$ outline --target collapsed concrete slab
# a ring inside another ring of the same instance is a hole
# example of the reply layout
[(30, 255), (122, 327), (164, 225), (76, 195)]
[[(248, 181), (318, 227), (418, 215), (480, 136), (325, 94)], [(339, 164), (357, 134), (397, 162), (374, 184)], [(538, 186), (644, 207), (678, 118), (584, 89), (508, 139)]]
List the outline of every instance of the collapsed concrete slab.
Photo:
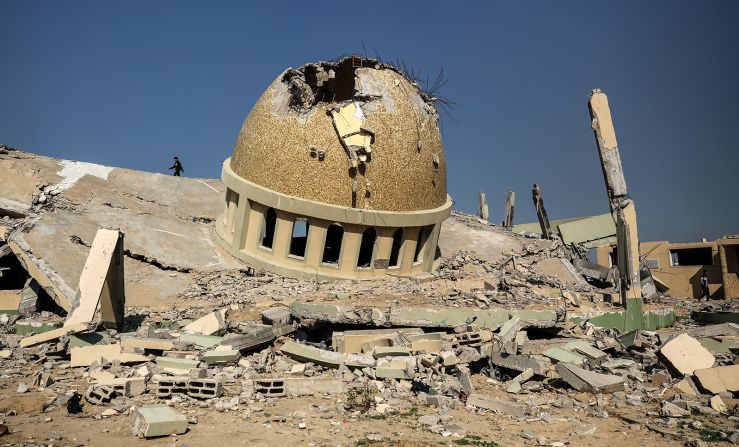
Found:
[(289, 339), (280, 347), (280, 351), (284, 354), (301, 362), (311, 362), (323, 366), (334, 368), (338, 368), (342, 365), (359, 368), (370, 367), (374, 367), (376, 362), (373, 356), (360, 354), (346, 354), (324, 350), (310, 346), (297, 343)]
[(22, 347), (28, 347), (47, 342), (53, 341), (68, 335), (83, 332), (89, 330), (89, 325), (84, 323), (78, 323), (78, 324), (51, 330), (22, 339), (19, 344)]
[(72, 348), (70, 351), (70, 367), (90, 366), (94, 363), (102, 364), (117, 361), (123, 364), (147, 362), (150, 360), (149, 357), (142, 355), (122, 352), (121, 345), (117, 344), (97, 345), (92, 345)]
[(472, 323), (480, 327), (493, 330), (497, 329), (511, 318), (518, 317), (522, 323), (522, 327), (553, 327), (561, 322), (561, 318), (556, 311), (538, 311), (532, 310), (510, 311), (506, 309), (442, 308), (418, 307), (401, 307), (381, 308), (357, 306), (345, 306), (296, 302), (290, 304), (290, 311), (292, 316), (297, 319), (314, 320), (340, 324), (410, 327), (428, 327), (451, 328)]
[(669, 340), (660, 347), (659, 352), (669, 365), (682, 374), (692, 374), (697, 369), (701, 369), (710, 368), (715, 363), (715, 357), (693, 337), (683, 333)]
[(243, 351), (252, 349), (274, 340), (275, 338), (287, 335), (295, 331), (294, 325), (286, 324), (281, 324), (276, 326), (268, 325), (254, 325), (249, 327), (244, 330), (245, 334), (224, 338), (217, 344), (228, 347), (235, 350)]
[(545, 376), (550, 369), (552, 364), (548, 359), (536, 359), (528, 356), (520, 355), (509, 355), (498, 352), (492, 352), (490, 355), (490, 363), (496, 366), (510, 369), (516, 371), (523, 372), (529, 369), (538, 375)]
[(525, 405), (517, 402), (479, 394), (474, 394), (468, 396), (466, 404), (469, 407), (475, 407), (513, 416), (521, 419), (530, 413), (530, 409)]
[(734, 393), (739, 392), (739, 364), (722, 366), (713, 368), (699, 369), (694, 370), (694, 376), (703, 388), (714, 394), (728, 391)]
[(593, 394), (602, 393), (610, 393), (618, 391), (623, 391), (625, 381), (623, 377), (613, 375), (601, 374), (585, 370), (574, 365), (562, 362), (555, 366), (557, 372), (563, 380), (578, 391), (586, 391)]
[(67, 318), (64, 326), (70, 326), (75, 324), (92, 322), (99, 308), (103, 325), (120, 330), (123, 323), (125, 297), (123, 249), (123, 233), (119, 230), (99, 229), (96, 234), (79, 280), (79, 301)]

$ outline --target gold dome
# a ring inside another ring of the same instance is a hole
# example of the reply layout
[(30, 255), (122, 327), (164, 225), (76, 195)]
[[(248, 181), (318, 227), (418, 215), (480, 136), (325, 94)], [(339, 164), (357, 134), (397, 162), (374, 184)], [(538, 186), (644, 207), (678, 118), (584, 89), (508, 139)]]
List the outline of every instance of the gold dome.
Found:
[(244, 122), (231, 158), (231, 169), (239, 177), (276, 192), (333, 205), (380, 211), (419, 211), (442, 207), (447, 201), (446, 163), (438, 123), (438, 114), (430, 99), (419, 91), (418, 87), (396, 69), (372, 60), (350, 57), (337, 62), (320, 62), (285, 71), (266, 89)]

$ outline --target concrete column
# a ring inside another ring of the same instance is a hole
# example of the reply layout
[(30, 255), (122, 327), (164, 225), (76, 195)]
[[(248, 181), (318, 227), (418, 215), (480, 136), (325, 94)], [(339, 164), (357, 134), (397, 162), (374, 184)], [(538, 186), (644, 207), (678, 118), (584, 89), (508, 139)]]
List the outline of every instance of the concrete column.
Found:
[(639, 276), (640, 264), (638, 235), (636, 214), (634, 202), (628, 196), (627, 188), (622, 168), (621, 161), (607, 96), (598, 89), (594, 89), (588, 103), (591, 119), (591, 126), (594, 131), (611, 210), (616, 215), (617, 231), (617, 243), (618, 265), (620, 280), (620, 295), (622, 303), (626, 306), (626, 330), (641, 328), (643, 316), (642, 310), (643, 306)]
[(505, 216), (503, 224), (507, 230), (511, 230), (513, 225), (514, 219), (515, 195), (515, 191), (510, 191), (506, 193), (506, 205)]
[[(385, 270), (389, 268), (389, 262), (392, 248), (394, 228), (386, 227), (376, 228), (378, 234), (378, 238), (376, 244), (377, 247), (376, 252), (376, 260), (387, 260), (387, 266), (382, 268)], [(377, 267), (376, 263), (374, 266)]]
[(273, 243), (273, 252), (275, 257), (279, 259), (286, 259), (289, 253), (290, 244), (292, 233), (294, 215), (280, 210), (276, 210), (277, 214), (276, 225)]
[(537, 184), (534, 184), (532, 190), (533, 200), (541, 230), (542, 236), (545, 239), (551, 239), (551, 232), (550, 223), (548, 218), (547, 213), (544, 207), (543, 199), (540, 188)]
[(321, 263), (326, 236), (328, 224), (327, 222), (319, 219), (309, 219), (308, 239), (306, 243), (306, 249), (305, 256), (306, 264), (322, 267)]
[(479, 191), (479, 217), (484, 220), (487, 221), (489, 220), (489, 210), (485, 193), (481, 191), (480, 193)]
[(344, 238), (343, 245), (340, 257), (340, 271), (349, 275), (353, 274), (357, 269), (356, 265), (360, 247), (363, 229), (361, 226), (351, 225), (344, 225)]
[(403, 244), (401, 252), (400, 273), (403, 274), (410, 274), (414, 266), (413, 259), (418, 236), (421, 227), (411, 227), (404, 229), (403, 240)]
[(260, 239), (262, 226), (265, 225), (266, 217), (265, 215), (267, 208), (260, 204), (254, 203), (249, 212), (250, 215), (248, 219), (245, 223), (244, 230), (246, 234), (243, 239), (244, 245), (242, 249), (249, 251), (263, 250), (259, 248), (261, 243)]
[(234, 230), (233, 234), (235, 239), (232, 242), (232, 246), (237, 249), (240, 250), (244, 248), (247, 235), (246, 231), (251, 212), (251, 208), (249, 200), (244, 197), (240, 197), (238, 207), (235, 212)]

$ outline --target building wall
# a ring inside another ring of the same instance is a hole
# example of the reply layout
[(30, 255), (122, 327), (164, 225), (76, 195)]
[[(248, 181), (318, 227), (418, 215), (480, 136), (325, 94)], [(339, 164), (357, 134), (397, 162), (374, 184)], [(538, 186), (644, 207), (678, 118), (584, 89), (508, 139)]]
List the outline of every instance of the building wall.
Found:
[(739, 298), (739, 240), (724, 239), (719, 242), (719, 251), (722, 273), (722, 279), (724, 290), (724, 294), (727, 299), (734, 299)]
[[(701, 295), (700, 278), (702, 271), (706, 269), (709, 285), (710, 299), (733, 298), (737, 296), (736, 291), (726, 296), (726, 290), (724, 286), (724, 277), (718, 241), (714, 242), (680, 243), (671, 243), (667, 241), (656, 241), (654, 242), (643, 242), (639, 244), (641, 262), (650, 265), (650, 270), (655, 277), (669, 288), (669, 295), (677, 297), (688, 297), (697, 298)], [(674, 265), (670, 254), (682, 249), (695, 249), (705, 248), (711, 251), (710, 264), (692, 265)], [(596, 248), (596, 258), (598, 264), (609, 267), (613, 265), (612, 259), (613, 247), (608, 246)], [(739, 287), (739, 280), (736, 285)]]

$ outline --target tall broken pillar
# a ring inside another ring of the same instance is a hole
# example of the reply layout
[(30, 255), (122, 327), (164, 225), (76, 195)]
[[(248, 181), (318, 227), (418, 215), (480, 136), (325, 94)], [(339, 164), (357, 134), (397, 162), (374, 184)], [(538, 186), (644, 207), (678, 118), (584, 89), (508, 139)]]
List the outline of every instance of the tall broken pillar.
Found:
[(489, 216), (489, 210), (485, 193), (481, 191), (480, 193), (479, 191), (479, 217), (484, 220), (488, 222)]
[(503, 225), (507, 230), (511, 230), (513, 226), (514, 217), (515, 197), (515, 191), (508, 191), (506, 194), (506, 207), (504, 220)]
[(538, 184), (534, 184), (532, 190), (533, 200), (541, 230), (542, 237), (545, 239), (551, 239), (551, 229), (549, 220), (546, 211), (544, 207), (543, 199), (540, 188)]
[(124, 234), (121, 230), (99, 229), (96, 234), (79, 280), (78, 293), (79, 300), (76, 306), (69, 314), (63, 326), (68, 327), (81, 323), (97, 323), (96, 314), (100, 310), (100, 321), (105, 327), (114, 328), (120, 330), (123, 324), (125, 299), (124, 274), (124, 255), (123, 244)]
[(591, 119), (591, 125), (594, 132), (609, 200), (611, 212), (616, 216), (617, 236), (617, 263), (619, 271), (620, 295), (622, 303), (627, 309), (626, 331), (641, 327), (642, 313), (643, 304), (640, 283), (639, 247), (635, 206), (633, 201), (629, 197), (621, 163), (620, 155), (607, 97), (600, 89), (593, 89), (588, 103)]

